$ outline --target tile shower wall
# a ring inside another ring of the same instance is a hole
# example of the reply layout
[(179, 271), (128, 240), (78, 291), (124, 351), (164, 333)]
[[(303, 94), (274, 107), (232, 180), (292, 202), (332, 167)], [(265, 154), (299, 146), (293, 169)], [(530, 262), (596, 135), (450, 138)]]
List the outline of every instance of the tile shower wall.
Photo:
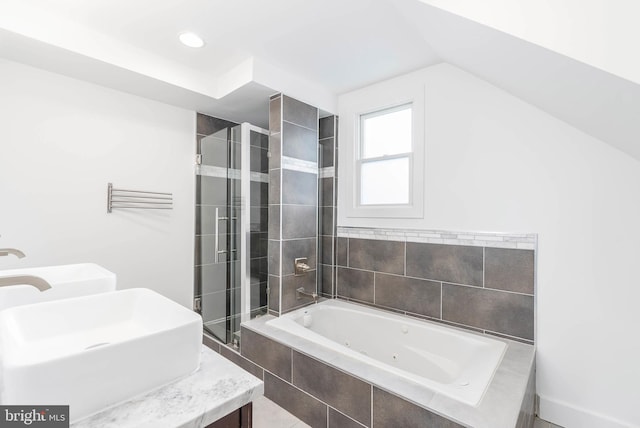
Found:
[[(269, 172), (269, 230), (268, 253), (269, 310), (275, 316), (311, 302), (310, 298), (297, 299), (295, 290), (302, 286), (309, 292), (316, 292), (317, 241), (318, 233), (317, 219), (318, 201), (318, 109), (282, 94), (271, 97), (269, 120), (270, 126), (269, 149), (270, 153)], [(306, 257), (311, 270), (302, 276), (294, 276), (294, 258)]]
[(318, 286), (320, 294), (328, 298), (335, 298), (335, 279), (336, 275), (335, 260), (336, 218), (337, 184), (337, 162), (338, 156), (337, 119), (336, 115), (320, 119), (319, 124), (319, 176), (318, 181), (319, 201), (319, 255)]
[(251, 308), (252, 314), (266, 312), (267, 306), (267, 284), (268, 270), (267, 265), (268, 257), (268, 212), (269, 208), (268, 193), (269, 189), (268, 178), (269, 169), (268, 148), (268, 135), (251, 130), (249, 139), (250, 147), (250, 169), (251, 173), (250, 190), (250, 246), (249, 250), (250, 266)]
[(370, 239), (339, 237), (337, 241), (336, 261), (337, 265), (337, 297), (416, 316), (444, 322), (486, 333), (511, 338), (530, 343), (534, 341), (534, 307), (535, 251), (530, 249), (506, 248), (496, 248), (485, 246), (440, 244), (420, 242), (411, 242), (411, 236), (402, 241), (382, 240), (387, 238), (378, 235), (378, 239)]

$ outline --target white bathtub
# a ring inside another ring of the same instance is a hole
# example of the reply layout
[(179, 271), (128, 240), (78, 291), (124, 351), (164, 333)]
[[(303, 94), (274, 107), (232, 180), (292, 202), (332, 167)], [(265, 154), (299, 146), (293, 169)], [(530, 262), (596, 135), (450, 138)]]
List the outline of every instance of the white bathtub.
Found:
[(295, 311), (267, 322), (268, 325), (306, 339), (372, 366), (403, 378), (471, 406), (478, 406), (505, 353), (507, 345), (502, 341), (429, 322), (425, 322), (338, 300), (329, 300)]

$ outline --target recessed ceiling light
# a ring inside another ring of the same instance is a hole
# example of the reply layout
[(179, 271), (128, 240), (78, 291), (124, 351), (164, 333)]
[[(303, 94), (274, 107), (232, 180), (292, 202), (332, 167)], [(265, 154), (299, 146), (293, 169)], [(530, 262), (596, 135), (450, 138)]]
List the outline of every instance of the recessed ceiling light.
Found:
[(179, 35), (179, 40), (185, 45), (189, 47), (196, 48), (203, 47), (205, 43), (203, 39), (194, 33), (190, 32), (184, 32)]

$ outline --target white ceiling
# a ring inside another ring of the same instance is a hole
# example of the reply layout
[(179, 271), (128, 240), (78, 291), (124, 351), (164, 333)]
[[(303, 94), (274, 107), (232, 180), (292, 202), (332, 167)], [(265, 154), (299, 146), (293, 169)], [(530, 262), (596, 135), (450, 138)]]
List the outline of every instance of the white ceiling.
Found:
[[(640, 113), (640, 92), (639, 85), (504, 32), (415, 0), (233, 0), (1, 0), (0, 5), (0, 56), (150, 98), (237, 121), (249, 121), (265, 128), (267, 121), (267, 99), (272, 92), (284, 92), (331, 112), (335, 111), (338, 94), (423, 67), (445, 61), (464, 69), (548, 112), (562, 120), (640, 159), (640, 126), (635, 119)], [(185, 48), (177, 41), (177, 34), (187, 30), (196, 32), (207, 41), (204, 49)]]

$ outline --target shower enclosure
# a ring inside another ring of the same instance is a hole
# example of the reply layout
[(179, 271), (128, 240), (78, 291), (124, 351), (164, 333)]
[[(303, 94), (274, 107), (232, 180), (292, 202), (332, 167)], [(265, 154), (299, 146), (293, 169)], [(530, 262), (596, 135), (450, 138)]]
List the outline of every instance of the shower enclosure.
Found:
[(267, 244), (268, 210), (268, 131), (246, 123), (241, 125), (199, 114), (198, 119), (196, 183), (195, 260), (194, 308), (202, 315), (205, 331), (225, 343), (237, 343), (240, 339), (240, 322), (267, 312)]

